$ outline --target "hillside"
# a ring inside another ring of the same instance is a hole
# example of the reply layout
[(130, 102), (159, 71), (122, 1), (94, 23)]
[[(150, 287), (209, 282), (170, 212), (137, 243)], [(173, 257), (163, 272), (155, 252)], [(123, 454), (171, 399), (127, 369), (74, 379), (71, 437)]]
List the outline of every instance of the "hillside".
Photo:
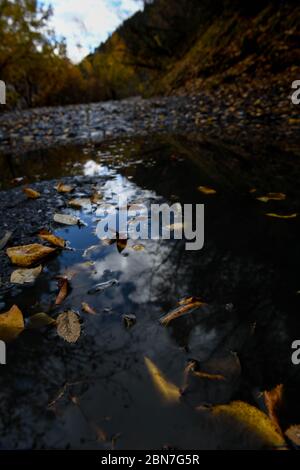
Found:
[(250, 5), (240, 0), (155, 0), (151, 5), (147, 4), (144, 9), (125, 22), (114, 34), (80, 65), (83, 75), (94, 83), (96, 95), (101, 95), (105, 98), (121, 98), (138, 94), (148, 95), (159, 94), (171, 94), (181, 92), (195, 92), (210, 88), (234, 85), (243, 88), (250, 83), (253, 88), (271, 88), (274, 83), (285, 88), (300, 76), (300, 33), (297, 29), (300, 19), (300, 9), (299, 2), (292, 0), (253, 0)]

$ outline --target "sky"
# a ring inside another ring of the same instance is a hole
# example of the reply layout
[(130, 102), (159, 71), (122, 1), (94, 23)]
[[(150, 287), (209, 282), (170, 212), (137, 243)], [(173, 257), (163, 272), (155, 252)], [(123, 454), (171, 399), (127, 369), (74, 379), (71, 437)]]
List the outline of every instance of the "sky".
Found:
[(58, 36), (62, 36), (66, 38), (68, 50), (68, 55), (73, 62), (77, 63), (109, 36), (123, 20), (130, 16), (139, 9), (140, 3), (135, 0), (43, 0), (44, 5), (52, 5), (54, 13), (51, 24)]

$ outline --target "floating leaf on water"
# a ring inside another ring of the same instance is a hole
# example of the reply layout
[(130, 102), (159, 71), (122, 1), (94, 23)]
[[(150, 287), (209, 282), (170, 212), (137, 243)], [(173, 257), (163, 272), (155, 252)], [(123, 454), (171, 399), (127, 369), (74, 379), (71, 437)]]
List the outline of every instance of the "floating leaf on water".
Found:
[(63, 239), (53, 234), (45, 229), (43, 229), (39, 232), (38, 236), (43, 240), (44, 240), (53, 245), (60, 248), (64, 248), (66, 245), (66, 241)]
[(94, 192), (91, 197), (90, 200), (92, 204), (98, 204), (101, 200), (102, 202), (103, 197), (100, 193), (96, 192)]
[(205, 306), (206, 304), (196, 299), (195, 301), (192, 297), (192, 301), (179, 306), (160, 319), (160, 323), (164, 326), (168, 326), (172, 321), (184, 315), (190, 314), (191, 313), (196, 309), (200, 307)]
[(213, 418), (218, 420), (217, 425), (221, 427), (223, 421), (227, 422), (231, 429), (233, 429), (240, 434), (244, 432), (248, 434), (253, 435), (260, 441), (262, 445), (272, 448), (285, 448), (285, 441), (281, 433), (278, 432), (274, 424), (265, 413), (253, 406), (241, 401), (234, 401), (228, 404), (213, 406), (210, 410)]
[(298, 215), (297, 213), (293, 213), (288, 215), (285, 215), (273, 213), (268, 213), (265, 215), (272, 218), (285, 219), (295, 219)]
[(199, 191), (204, 194), (207, 195), (213, 195), (217, 193), (217, 191), (211, 188), (204, 186), (200, 186), (198, 187), (198, 191)]
[(256, 188), (251, 188), (249, 191), (250, 194), (252, 194), (258, 191), (257, 190)]
[(27, 188), (23, 188), (23, 191), (28, 198), (31, 199), (37, 199), (41, 197), (41, 194), (38, 192), (30, 188), (26, 187)]
[(40, 265), (35, 268), (24, 269), (20, 269), (16, 270), (11, 274), (10, 281), (11, 283), (18, 284), (33, 283), (37, 277), (41, 274), (43, 267)]
[(69, 282), (67, 278), (65, 277), (61, 277), (59, 278), (58, 279), (58, 286), (60, 290), (55, 302), (55, 305), (59, 305), (64, 301), (68, 294), (69, 288)]
[(92, 246), (91, 246), (84, 250), (83, 255), (82, 254), (83, 258), (84, 258), (88, 257), (92, 251), (93, 251), (100, 248), (100, 246), (98, 245), (94, 245)]
[(32, 244), (30, 245), (18, 246), (6, 249), (6, 252), (12, 263), (19, 266), (25, 267), (29, 267), (35, 264), (48, 256), (56, 251), (56, 249), (48, 247), (38, 244)]
[(83, 302), (81, 305), (82, 310), (86, 313), (93, 315), (95, 315), (98, 313), (87, 303)]
[(76, 209), (81, 209), (87, 207), (91, 205), (91, 202), (89, 198), (76, 198), (74, 199), (73, 199), (68, 202), (69, 206), (70, 206)]
[(158, 368), (148, 357), (144, 357), (145, 364), (148, 370), (154, 385), (157, 390), (165, 401), (169, 403), (177, 403), (180, 398), (180, 391), (178, 387), (174, 384), (170, 382), (164, 377), (162, 373)]
[(135, 325), (137, 320), (136, 315), (132, 314), (126, 314), (122, 316), (123, 320), (124, 323), (126, 328), (131, 328)]
[(164, 227), (163, 228), (170, 231), (176, 231), (183, 230), (185, 228), (185, 224), (183, 223), (175, 223), (168, 225)]
[(88, 291), (88, 294), (92, 295), (93, 294), (104, 291), (105, 290), (115, 285), (117, 285), (120, 283), (115, 279), (113, 279), (106, 282), (101, 283), (97, 284)]
[(71, 226), (73, 225), (77, 225), (81, 222), (80, 221), (78, 218), (71, 215), (65, 214), (61, 214), (55, 213), (57, 214), (54, 214), (53, 220), (58, 223), (65, 225), (69, 225)]
[(60, 183), (54, 188), (60, 193), (68, 193), (72, 192), (74, 188), (72, 186), (61, 183)]
[(201, 302), (201, 299), (199, 297), (189, 296), (191, 297), (187, 297), (182, 299), (178, 302), (178, 305), (182, 306), (185, 305), (191, 304), (195, 302)]
[(17, 338), (22, 331), (23, 331), (25, 326), (23, 317), (22, 313), (18, 307), (15, 304), (9, 311), (4, 313), (0, 314), (0, 340), (7, 342), (11, 341)]
[(11, 237), (13, 233), (12, 231), (7, 231), (3, 237), (0, 241), (0, 250), (2, 250), (7, 244)]
[(285, 433), (285, 434), (289, 440), (296, 448), (300, 448), (300, 425), (291, 425), (293, 426), (289, 427)]
[(56, 324), (56, 320), (51, 317), (45, 313), (41, 312), (33, 315), (28, 319), (28, 328), (33, 329), (37, 329)]
[(72, 311), (69, 311), (62, 313), (58, 316), (56, 320), (57, 326), (57, 334), (61, 337), (66, 341), (70, 343), (75, 343), (79, 339), (81, 332), (81, 327), (79, 319), (77, 315)]
[(117, 247), (118, 251), (120, 254), (126, 249), (128, 240), (126, 239), (117, 239)]
[(265, 196), (257, 197), (256, 199), (259, 201), (264, 202), (268, 202), (273, 200), (276, 201), (281, 201), (286, 199), (286, 194), (282, 193), (269, 193)]

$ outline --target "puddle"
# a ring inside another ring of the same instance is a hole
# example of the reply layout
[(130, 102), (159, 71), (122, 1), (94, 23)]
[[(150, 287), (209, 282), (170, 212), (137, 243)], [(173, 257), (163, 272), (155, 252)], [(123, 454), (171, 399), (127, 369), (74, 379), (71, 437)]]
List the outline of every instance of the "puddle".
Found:
[[(17, 304), (26, 316), (45, 311), (55, 317), (59, 312), (71, 309), (80, 313), (83, 334), (74, 346), (57, 337), (54, 330), (26, 331), (8, 347), (7, 365), (1, 368), (0, 404), (1, 409), (0, 438), (1, 447), (6, 449), (43, 448), (101, 449), (114, 447), (118, 449), (160, 449), (165, 446), (193, 449), (226, 447), (226, 438), (207, 426), (205, 419), (185, 402), (174, 403), (159, 392), (145, 364), (145, 357), (150, 359), (170, 382), (181, 388), (183, 381), (183, 371), (190, 358), (203, 362), (219, 349), (221, 355), (233, 350), (238, 353), (241, 362), (242, 378), (232, 397), (255, 403), (256, 392), (288, 380), (297, 389), (299, 380), (295, 368), (291, 363), (291, 342), (300, 337), (299, 303), (299, 221), (267, 218), (266, 212), (300, 212), (300, 198), (297, 184), (298, 166), (292, 174), (287, 168), (289, 160), (275, 166), (272, 158), (266, 158), (255, 168), (250, 161), (226, 154), (220, 148), (173, 138), (120, 140), (95, 146), (56, 149), (0, 160), (1, 188), (9, 188), (13, 178), (26, 176), (29, 182), (74, 175), (100, 176), (103, 202), (114, 203), (119, 195), (127, 195), (130, 202), (205, 203), (205, 247), (199, 252), (186, 252), (184, 241), (142, 240), (143, 249), (135, 252), (132, 240), (121, 253), (116, 244), (107, 246), (95, 236), (97, 214), (91, 210), (73, 211), (87, 226), (58, 228), (55, 233), (68, 241), (74, 251), (65, 251), (50, 260), (34, 286), (15, 288), (12, 296), (5, 299), (7, 305)], [(208, 315), (197, 314), (195, 320), (184, 319), (165, 329), (158, 321), (185, 296), (198, 296), (208, 304)], [(71, 291), (61, 307), (53, 307), (58, 290), (55, 276), (67, 274), (71, 277)], [(255, 185), (258, 196), (274, 191), (287, 193), (286, 201), (259, 202), (249, 191)], [(93, 285), (114, 279), (119, 282), (99, 293), (88, 294)], [(122, 316), (134, 313), (137, 321), (132, 328), (126, 329)], [(98, 314), (93, 316), (81, 311), (81, 302), (87, 302)], [(200, 185), (215, 188), (216, 195), (204, 195), (197, 189)]]

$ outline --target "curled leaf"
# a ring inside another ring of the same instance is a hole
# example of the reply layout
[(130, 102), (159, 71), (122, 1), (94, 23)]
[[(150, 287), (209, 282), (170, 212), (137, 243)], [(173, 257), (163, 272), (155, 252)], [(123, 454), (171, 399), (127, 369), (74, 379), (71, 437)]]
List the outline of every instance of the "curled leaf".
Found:
[(58, 286), (60, 290), (55, 302), (55, 305), (59, 305), (64, 301), (68, 294), (69, 288), (69, 282), (67, 278), (65, 277), (61, 277), (59, 278), (58, 279)]
[(190, 300), (190, 301), (180, 305), (176, 308), (160, 319), (160, 323), (164, 326), (168, 326), (172, 321), (184, 315), (190, 314), (198, 308), (207, 305), (204, 303), (196, 298), (191, 298), (186, 300)]
[(180, 398), (180, 391), (178, 387), (174, 384), (170, 382), (168, 382), (156, 365), (147, 357), (144, 357), (145, 364), (147, 368), (152, 380), (155, 387), (165, 401), (169, 403), (177, 403)]
[(136, 315), (132, 314), (126, 314), (122, 317), (126, 328), (128, 329), (133, 327), (135, 324), (137, 320)]
[(70, 343), (75, 343), (79, 339), (81, 332), (81, 327), (78, 316), (72, 311), (69, 311), (62, 313), (58, 316), (56, 320), (57, 328), (57, 334), (61, 337), (66, 341)]
[(33, 283), (42, 271), (43, 267), (40, 265), (35, 268), (24, 269), (20, 269), (16, 270), (11, 274), (10, 282), (16, 284), (20, 284)]
[(44, 240), (53, 245), (60, 248), (64, 248), (66, 244), (65, 240), (53, 234), (45, 229), (43, 229), (39, 232), (38, 236), (43, 240)]
[(265, 203), (270, 201), (272, 200), (277, 201), (281, 201), (286, 199), (286, 194), (282, 193), (274, 193), (270, 192), (265, 196), (258, 197), (256, 198), (258, 201), (265, 202)]
[(95, 315), (98, 313), (87, 303), (83, 302), (81, 305), (82, 310), (86, 313), (93, 315)]
[(6, 249), (6, 252), (12, 263), (19, 266), (25, 267), (29, 267), (35, 264), (48, 256), (56, 251), (54, 248), (47, 247), (39, 244), (32, 244), (30, 245), (18, 246)]
[(294, 213), (287, 215), (272, 213), (267, 213), (266, 216), (268, 217), (282, 219), (294, 219), (299, 215), (296, 213)]
[(269, 391), (264, 391), (264, 398), (269, 417), (273, 422), (277, 428), (279, 432), (281, 429), (279, 417), (283, 406), (283, 384), (279, 384), (273, 389)]
[(23, 188), (23, 191), (28, 198), (31, 199), (37, 199), (41, 197), (41, 194), (38, 192), (30, 188), (26, 187), (27, 188)]
[(60, 193), (68, 193), (72, 192), (74, 188), (72, 186), (61, 183), (60, 183), (54, 188)]
[(18, 307), (15, 304), (9, 311), (0, 315), (0, 340), (7, 342), (11, 341), (17, 338), (20, 333), (24, 330), (24, 321), (22, 313)]
[(294, 446), (297, 450), (298, 449), (300, 448), (300, 425), (291, 425), (293, 426), (289, 427), (285, 433), (285, 434), (289, 440)]
[(204, 186), (200, 186), (198, 187), (198, 191), (199, 191), (204, 194), (207, 195), (213, 195), (217, 193), (217, 191), (211, 188)]

